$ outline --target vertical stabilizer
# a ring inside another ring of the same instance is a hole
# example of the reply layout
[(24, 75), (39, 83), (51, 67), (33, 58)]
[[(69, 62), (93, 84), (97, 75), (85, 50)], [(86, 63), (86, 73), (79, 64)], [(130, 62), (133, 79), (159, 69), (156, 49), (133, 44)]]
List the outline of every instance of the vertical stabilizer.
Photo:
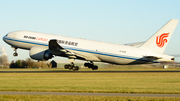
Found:
[(162, 53), (163, 53), (173, 33), (177, 25), (179, 20), (173, 19), (172, 19), (167, 23), (159, 30), (149, 39), (139, 48), (141, 48), (157, 52)]

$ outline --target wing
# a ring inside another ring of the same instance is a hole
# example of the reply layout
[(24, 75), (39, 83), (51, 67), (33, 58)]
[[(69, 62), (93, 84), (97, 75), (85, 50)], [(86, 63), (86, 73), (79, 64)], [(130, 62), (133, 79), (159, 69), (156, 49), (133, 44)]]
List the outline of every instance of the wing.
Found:
[(53, 51), (52, 52), (52, 53), (56, 53), (56, 55), (59, 53), (58, 57), (59, 56), (68, 57), (69, 58), (78, 59), (90, 61), (101, 61), (99, 58), (94, 55), (90, 53), (76, 51), (68, 49), (65, 48), (60, 45), (56, 39), (52, 39), (54, 40), (50, 40), (49, 43), (49, 50)]

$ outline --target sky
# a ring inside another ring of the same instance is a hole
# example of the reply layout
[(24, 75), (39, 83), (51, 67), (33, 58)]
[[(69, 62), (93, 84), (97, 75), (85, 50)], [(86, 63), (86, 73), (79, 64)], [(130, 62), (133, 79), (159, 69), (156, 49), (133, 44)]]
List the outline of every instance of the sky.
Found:
[[(14, 52), (12, 48), (2, 40), (2, 37), (8, 33), (14, 31), (25, 30), (60, 35), (86, 39), (106, 42), (122, 44), (138, 42), (145, 41), (148, 39), (165, 24), (171, 19), (180, 19), (180, 12), (179, 14), (180, 6), (180, 0), (0, 0), (0, 46), (5, 48), (10, 62), (13, 60), (24, 59), (29, 58), (29, 51), (20, 49), (17, 50), (18, 54), (18, 57), (14, 57), (13, 54)], [(170, 41), (164, 53), (170, 55), (176, 54), (180, 54), (180, 24), (178, 24)], [(180, 63), (180, 57), (175, 60)], [(62, 59), (57, 57), (54, 59)]]

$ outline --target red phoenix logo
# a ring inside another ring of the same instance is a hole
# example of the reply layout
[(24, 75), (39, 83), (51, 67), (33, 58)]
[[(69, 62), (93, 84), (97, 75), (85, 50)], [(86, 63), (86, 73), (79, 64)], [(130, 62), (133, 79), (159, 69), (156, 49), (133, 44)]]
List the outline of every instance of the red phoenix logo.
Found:
[(156, 37), (156, 43), (158, 47), (162, 48), (165, 44), (165, 42), (166, 44), (168, 40), (164, 38), (167, 38), (169, 35), (169, 33), (165, 33), (161, 34), (161, 35)]

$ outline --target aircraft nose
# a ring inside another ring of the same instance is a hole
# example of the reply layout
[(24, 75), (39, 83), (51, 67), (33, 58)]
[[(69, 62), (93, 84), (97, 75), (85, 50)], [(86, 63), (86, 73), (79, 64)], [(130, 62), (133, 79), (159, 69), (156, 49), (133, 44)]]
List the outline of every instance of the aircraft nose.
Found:
[(6, 38), (8, 34), (6, 34), (3, 38), (3, 39), (6, 43)]
[(10, 37), (14, 34), (11, 32), (9, 33), (8, 33), (3, 37), (3, 41), (7, 43), (9, 43), (6, 41), (11, 40), (12, 40), (13, 37)]

